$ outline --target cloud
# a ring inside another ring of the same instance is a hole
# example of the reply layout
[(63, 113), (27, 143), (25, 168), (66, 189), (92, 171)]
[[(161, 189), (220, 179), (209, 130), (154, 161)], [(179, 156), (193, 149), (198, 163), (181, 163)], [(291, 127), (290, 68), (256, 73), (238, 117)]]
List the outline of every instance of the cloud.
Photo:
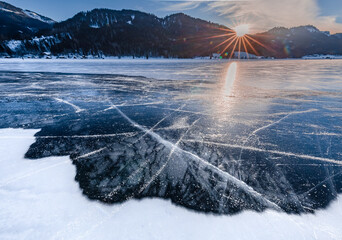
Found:
[(155, 0), (153, 1), (165, 3), (165, 4), (167, 6), (160, 10), (169, 11), (183, 11), (195, 9), (200, 7), (201, 6), (207, 6), (208, 3), (217, 2), (223, 2), (225, 3), (233, 1), (233, 2), (242, 1), (249, 1), (247, 0), (201, 0)]
[(322, 30), (329, 30), (333, 32), (342, 32), (342, 24), (337, 22), (337, 16), (320, 16), (320, 10), (316, 1), (317, 0), (252, 0), (250, 1), (221, 1), (211, 2), (207, 5), (209, 11), (215, 11), (222, 16), (223, 16), (236, 22), (243, 22), (252, 23), (252, 28), (255, 32), (262, 31), (278, 26), (291, 27), (302, 25), (314, 25)]
[(194, 1), (178, 2), (174, 1), (176, 2), (172, 2), (172, 4), (168, 4), (168, 6), (160, 10), (169, 11), (182, 11), (189, 10), (197, 8), (201, 5), (202, 1)]
[(261, 32), (277, 26), (290, 27), (305, 25), (313, 25), (322, 30), (329, 30), (333, 32), (342, 32), (342, 24), (338, 16), (321, 16), (320, 9), (316, 0), (220, 0), (216, 1), (204, 0), (193, 0), (189, 1), (164, 1), (168, 5), (162, 10), (169, 11), (182, 11), (198, 9), (202, 12), (204, 11), (217, 13), (222, 18), (226, 19), (226, 25), (230, 26), (232, 22), (245, 23), (251, 23), (251, 28), (255, 32)]

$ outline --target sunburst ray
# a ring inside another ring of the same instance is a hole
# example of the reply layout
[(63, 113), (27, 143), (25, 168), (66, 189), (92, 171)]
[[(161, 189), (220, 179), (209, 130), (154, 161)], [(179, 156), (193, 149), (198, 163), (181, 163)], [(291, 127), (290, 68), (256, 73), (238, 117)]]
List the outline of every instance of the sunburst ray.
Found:
[(242, 38), (242, 41), (244, 48), (245, 51), (248, 59), (249, 59), (249, 55), (248, 50), (246, 46), (245, 40), (246, 39)]
[[(231, 29), (222, 27), (212, 27), (212, 29), (218, 30), (224, 33), (215, 35), (203, 37), (199, 37), (196, 39), (218, 39), (213, 41), (218, 44), (213, 47), (214, 50), (223, 57), (222, 54), (230, 58), (234, 56), (235, 51), (239, 51), (238, 52), (237, 56), (240, 60), (241, 56), (241, 51), (244, 51), (245, 55), (243, 55), (244, 59), (246, 56), (249, 60), (252, 51), (257, 57), (261, 54), (256, 50), (256, 46), (261, 46), (261, 47), (271, 51), (275, 51), (250, 35), (248, 34), (249, 30), (249, 24), (241, 23), (235, 25), (237, 26)], [(194, 40), (197, 38), (186, 39), (189, 40)], [(221, 41), (221, 38), (227, 37)], [(262, 34), (257, 35), (262, 37)], [(214, 44), (211, 41), (210, 44)]]

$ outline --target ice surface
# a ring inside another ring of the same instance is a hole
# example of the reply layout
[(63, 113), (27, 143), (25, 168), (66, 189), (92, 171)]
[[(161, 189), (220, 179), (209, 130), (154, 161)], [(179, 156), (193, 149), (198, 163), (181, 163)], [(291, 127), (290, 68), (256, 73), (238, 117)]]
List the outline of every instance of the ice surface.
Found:
[(227, 62), (212, 61), (197, 59), (199, 60), (183, 59), (131, 59), (125, 58), (123, 59), (98, 59), (94, 60), (90, 59), (53, 59), (49, 60), (43, 59), (0, 59), (0, 71), (40, 72), (66, 73), (95, 74), (114, 74), (134, 76), (142, 76), (152, 78), (172, 80), (177, 80), (181, 79), (186, 80), (202, 79), (200, 80), (214, 79)]
[(342, 233), (341, 223), (342, 219), (342, 202), (340, 198), (327, 209), (317, 211), (315, 215), (290, 215), (269, 210), (263, 213), (258, 213), (249, 211), (233, 216), (217, 216), (210, 214), (200, 214), (172, 204), (168, 201), (157, 199), (131, 200), (123, 204), (111, 205), (105, 205), (95, 201), (90, 201), (82, 195), (77, 184), (74, 180), (76, 170), (68, 157), (53, 157), (36, 160), (28, 160), (23, 158), (26, 151), (35, 140), (34, 135), (40, 130), (6, 129), (0, 129), (0, 152), (5, 153), (1, 155), (0, 166), (0, 214), (0, 239), (4, 240), (13, 239), (68, 239), (72, 240), (79, 239), (144, 239), (149, 240), (158, 239), (193, 239), (200, 240), (229, 238), (239, 240), (272, 240), (276, 239), (283, 240), (293, 239), (295, 240), (314, 239), (324, 240), (341, 239)]
[(0, 128), (15, 128), (41, 129), (36, 135), (36, 140), (24, 155), (28, 158), (37, 159), (55, 156), (69, 156), (76, 167), (76, 180), (85, 195), (92, 199), (115, 204), (136, 198), (157, 197), (171, 200), (178, 205), (198, 211), (220, 214), (232, 214), (247, 210), (263, 211), (271, 208), (293, 213), (312, 213), (331, 204), (342, 190), (341, 151), (342, 130), (341, 125), (342, 111), (341, 106), (342, 70), (340, 61), (308, 61), (298, 60), (276, 61), (243, 61), (239, 62), (194, 60), (169, 60), (161, 59), (157, 60), (42, 60), (0, 60)]

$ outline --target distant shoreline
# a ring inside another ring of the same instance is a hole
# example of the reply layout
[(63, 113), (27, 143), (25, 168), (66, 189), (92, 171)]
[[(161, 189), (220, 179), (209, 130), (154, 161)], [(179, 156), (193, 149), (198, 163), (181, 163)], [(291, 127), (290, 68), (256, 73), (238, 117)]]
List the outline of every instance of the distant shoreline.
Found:
[(0, 60), (48, 60), (46, 61), (53, 60), (121, 60), (125, 61), (129, 60), (136, 61), (142, 60), (146, 61), (153, 60), (197, 60), (220, 61), (247, 61), (254, 60), (252, 61), (269, 60), (342, 60), (342, 56), (324, 55), (320, 56), (304, 56), (301, 58), (248, 58), (250, 59), (242, 58), (241, 59), (235, 58), (230, 58), (232, 59), (224, 58), (222, 59), (206, 57), (184, 58), (175, 58), (153, 57), (149, 58), (141, 57), (134, 57), (130, 56), (124, 57), (117, 57), (113, 56), (107, 57), (100, 57), (102, 58), (90, 56), (86, 57), (63, 57), (53, 56), (50, 58), (34, 56), (26, 57), (28, 56), (20, 57), (8, 57), (0, 56)]

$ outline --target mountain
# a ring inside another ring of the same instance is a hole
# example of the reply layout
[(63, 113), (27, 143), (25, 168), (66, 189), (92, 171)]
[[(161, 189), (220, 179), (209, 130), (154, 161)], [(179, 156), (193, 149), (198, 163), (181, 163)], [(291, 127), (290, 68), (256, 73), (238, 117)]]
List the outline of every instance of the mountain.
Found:
[[(87, 12), (80, 12), (68, 20), (57, 23), (50, 19), (30, 11), (18, 8), (0, 1), (0, 27), (1, 31), (0, 42), (0, 55), (21, 56), (27, 54), (41, 55), (45, 52), (49, 52), (54, 55), (65, 55), (74, 56), (91, 55), (104, 56), (168, 57), (189, 58), (203, 56), (209, 56), (215, 53), (229, 53), (233, 51), (234, 44), (225, 50), (226, 44), (222, 44), (229, 36), (221, 36), (228, 33), (229, 29), (224, 26), (188, 16), (181, 13), (168, 16), (164, 18), (159, 18), (154, 15), (138, 11), (126, 10), (95, 9)], [(308, 55), (319, 54), (342, 55), (342, 34), (336, 34), (332, 35), (328, 32), (323, 32), (312, 25), (290, 28), (277, 27), (263, 33), (249, 36), (262, 43), (262, 46), (255, 41), (250, 40), (256, 51), (247, 45), (247, 51), (252, 54), (268, 57), (283, 58), (298, 58)], [(246, 51), (242, 45), (242, 51)]]
[(0, 52), (12, 55), (21, 55), (29, 53), (36, 54), (40, 54), (43, 52), (50, 52), (57, 55), (70, 53), (82, 55), (86, 55), (90, 54), (95, 55), (128, 56), (151, 56), (180, 57), (207, 56), (215, 51), (214, 46), (219, 44), (223, 38), (214, 39), (210, 39), (211, 36), (224, 34), (227, 29), (226, 27), (199, 19), (193, 18), (184, 14), (176, 14), (163, 18), (159, 18), (151, 14), (130, 10), (123, 10), (119, 11), (106, 9), (95, 9), (88, 12), (80, 12), (73, 17), (65, 21), (53, 25), (53, 27), (42, 29), (36, 34), (39, 37), (31, 38), (27, 38), (20, 41), (13, 41), (11, 37), (6, 41), (0, 42)]
[[(143, 56), (187, 57), (193, 57), (196, 53), (200, 55), (208, 55), (214, 50), (208, 47), (211, 41), (208, 37), (224, 33), (226, 27), (222, 26), (198, 19), (193, 18), (184, 14), (176, 14), (163, 18), (159, 18), (153, 15), (137, 11), (129, 10), (118, 11), (106, 9), (95, 9), (92, 11), (79, 13), (72, 18), (60, 23), (55, 24), (53, 29), (46, 34), (54, 35), (67, 34), (69, 38), (64, 38), (59, 44), (52, 47), (51, 51), (58, 54), (62, 53), (77, 52), (80, 54), (100, 54), (122, 56), (128, 55)], [(214, 41), (218, 43), (219, 39)]]
[(328, 32), (322, 31), (311, 25), (303, 26), (291, 28), (278, 27), (261, 34), (257, 34), (253, 37), (262, 43), (268, 48), (258, 47), (261, 55), (271, 56), (278, 58), (299, 58), (306, 55), (321, 54), (342, 55), (342, 34), (336, 34), (332, 35)]
[(56, 23), (51, 19), (43, 16), (36, 13), (32, 11), (20, 9), (5, 2), (0, 1), (0, 40), (15, 39), (23, 39), (29, 37), (33, 37), (39, 30), (51, 28), (53, 23)]

